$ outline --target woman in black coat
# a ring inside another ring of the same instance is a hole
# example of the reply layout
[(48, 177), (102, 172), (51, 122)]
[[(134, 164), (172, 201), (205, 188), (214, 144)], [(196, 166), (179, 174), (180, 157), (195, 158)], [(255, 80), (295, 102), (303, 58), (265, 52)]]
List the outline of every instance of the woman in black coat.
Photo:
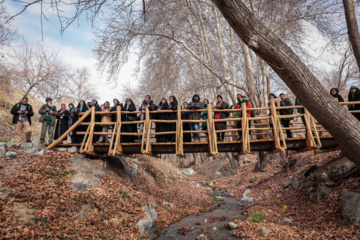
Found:
[[(61, 108), (58, 112), (56, 116), (57, 120), (58, 118), (55, 129), (55, 133), (54, 138), (55, 140), (62, 136), (68, 129), (69, 127), (69, 120), (70, 114), (68, 110), (66, 110), (66, 106), (65, 103), (63, 103), (61, 104)], [(67, 140), (67, 135), (66, 137), (62, 140)], [(63, 141), (59, 142), (62, 143), (62, 142)]]
[[(161, 110), (169, 110), (169, 104), (168, 104), (166, 99), (164, 98), (162, 98), (158, 106), (155, 106), (156, 109), (160, 111), (160, 113), (155, 114), (155, 116), (154, 118), (158, 120), (169, 120), (170, 118), (170, 117), (169, 113), (167, 113), (161, 112)], [(156, 123), (155, 132), (165, 132), (169, 131), (170, 127), (168, 123)], [(168, 142), (169, 140), (169, 135), (156, 135), (155, 138), (156, 138), (156, 142)]]
[[(191, 142), (191, 133), (184, 133), (183, 136), (183, 142)], [(191, 130), (190, 127), (189, 123), (183, 123), (183, 131), (187, 131)], [(188, 112), (182, 112), (181, 115), (181, 119), (184, 120), (189, 119), (188, 114)], [(186, 101), (185, 103), (184, 101), (182, 109), (187, 109), (188, 105)]]
[[(353, 86), (350, 89), (348, 97), (348, 101), (351, 102), (353, 102), (360, 101), (360, 91), (357, 87)], [(356, 110), (360, 110), (360, 104), (350, 104), (352, 105), (348, 105), (350, 111)], [(360, 113), (351, 113), (359, 120), (360, 120)]]
[[(176, 111), (177, 110), (178, 102), (175, 96), (170, 96), (170, 106), (169, 104), (170, 110)], [(176, 132), (176, 123), (170, 123), (169, 125), (170, 131)], [(173, 112), (171, 113), (170, 114), (170, 120), (177, 120), (177, 112)], [(171, 134), (169, 137), (169, 141), (172, 142), (176, 142), (176, 134)]]
[[(127, 99), (123, 110), (122, 111), (122, 120), (123, 122), (127, 122), (136, 121), (137, 119), (137, 114), (133, 113), (130, 113), (136, 111), (136, 107), (132, 100), (131, 99)], [(122, 127), (121, 131), (124, 132), (133, 133), (137, 133), (137, 124), (123, 124)], [(137, 137), (135, 136), (123, 136), (123, 142), (127, 143), (134, 142)]]
[(339, 90), (336, 88), (332, 88), (330, 91), (330, 93), (333, 97), (338, 99), (338, 102), (344, 102), (344, 100), (340, 94), (339, 95)]
[[(80, 112), (84, 113), (88, 111), (88, 108), (84, 100), (81, 100), (77, 106), (74, 113), (73, 124), (79, 120), (82, 116), (83, 115), (79, 115)], [(75, 138), (77, 143), (82, 143), (84, 136), (85, 135), (78, 135), (75, 133), (80, 132), (86, 132), (86, 131), (88, 127), (87, 125), (79, 125), (73, 132), (76, 136)], [(88, 117), (82, 122), (88, 122), (90, 121), (90, 117)]]
[[(112, 112), (116, 112), (117, 110), (117, 106), (120, 106), (122, 111), (123, 107), (123, 105), (122, 102), (121, 104), (119, 100), (115, 98), (114, 100), (113, 98), (113, 103), (114, 103), (113, 107), (110, 108), (111, 113)], [(113, 113), (112, 116), (112, 122), (116, 122), (117, 121), (117, 117), (116, 113)]]
[[(226, 109), (228, 108), (228, 104), (224, 101), (222, 96), (218, 94), (217, 99), (218, 101), (215, 108), (218, 109)], [(215, 112), (214, 115), (214, 119), (222, 119), (227, 118), (226, 112)], [(216, 130), (222, 130), (226, 129), (226, 122), (216, 122), (215, 125)], [(225, 133), (223, 132), (221, 133), (217, 133), (217, 141), (224, 141), (224, 139)]]

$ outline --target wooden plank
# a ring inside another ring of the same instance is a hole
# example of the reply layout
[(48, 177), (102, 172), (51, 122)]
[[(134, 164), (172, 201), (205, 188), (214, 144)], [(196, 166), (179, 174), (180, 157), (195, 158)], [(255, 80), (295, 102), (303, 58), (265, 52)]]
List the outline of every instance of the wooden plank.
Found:
[(86, 133), (84, 137), (81, 145), (79, 151), (79, 153), (82, 153), (84, 150), (85, 143), (87, 138), (88, 138), (91, 127), (91, 125), (89, 125), (87, 129)]
[(275, 100), (271, 100), (270, 102), (271, 110), (271, 119), (273, 126), (273, 132), (275, 143), (275, 149), (277, 149), (277, 150), (281, 148), (280, 145), (279, 132), (277, 126), (278, 126), (277, 121), (276, 115), (277, 115), (275, 104)]
[(241, 121), (242, 125), (242, 152), (240, 153), (244, 154), (249, 153), (250, 150), (248, 140), (249, 142), (248, 118), (247, 113), (246, 104), (244, 101), (241, 105), (242, 115)]

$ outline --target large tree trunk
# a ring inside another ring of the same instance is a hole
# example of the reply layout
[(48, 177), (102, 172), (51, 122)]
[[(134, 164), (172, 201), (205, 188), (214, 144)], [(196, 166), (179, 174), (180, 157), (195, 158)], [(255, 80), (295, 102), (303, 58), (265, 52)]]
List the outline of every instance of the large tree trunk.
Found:
[(310, 112), (329, 132), (338, 142), (342, 149), (343, 153), (360, 168), (360, 125), (358, 120), (348, 111), (332, 98), (322, 85), (301, 60), (282, 40), (269, 30), (257, 19), (253, 15), (242, 1), (234, 0), (212, 0), (222, 13), (237, 34), (242, 40), (246, 44), (276, 72)]
[(343, 0), (343, 2), (345, 13), (349, 38), (350, 41), (352, 46), (353, 52), (357, 62), (360, 71), (360, 35), (356, 17), (355, 12), (355, 1), (353, 0)]

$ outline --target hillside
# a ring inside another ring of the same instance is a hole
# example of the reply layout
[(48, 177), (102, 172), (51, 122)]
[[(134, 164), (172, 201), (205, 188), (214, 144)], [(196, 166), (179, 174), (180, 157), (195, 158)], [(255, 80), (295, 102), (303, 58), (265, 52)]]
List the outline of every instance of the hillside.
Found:
[[(14, 87), (10, 86), (0, 88), (0, 141), (11, 141), (15, 133), (14, 128), (12, 124), (12, 115), (9, 113), (13, 105), (21, 100), (23, 96), (24, 92)], [(33, 97), (29, 94), (29, 102), (32, 106), (34, 111), (34, 116), (32, 119), (32, 127), (33, 131), (32, 140), (38, 140), (40, 136), (40, 132), (41, 126), (38, 121), (39, 117), (38, 111), (44, 103)], [(23, 136), (23, 137), (25, 141), (25, 136)]]

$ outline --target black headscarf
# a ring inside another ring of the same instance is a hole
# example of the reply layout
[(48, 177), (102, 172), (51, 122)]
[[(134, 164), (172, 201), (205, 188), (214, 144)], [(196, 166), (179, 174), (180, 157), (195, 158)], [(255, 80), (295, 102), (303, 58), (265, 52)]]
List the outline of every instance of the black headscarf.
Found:
[[(192, 100), (193, 102), (199, 102), (200, 100), (200, 96), (198, 94), (194, 94)], [(194, 99), (195, 96), (199, 97), (198, 98), (198, 100), (196, 101)]]
[(277, 98), (277, 96), (275, 94), (271, 93), (269, 95), (269, 99), (271, 95), (272, 96), (275, 98)]
[[(332, 88), (330, 91), (330, 93), (333, 97), (338, 99), (339, 102), (344, 102), (344, 100), (340, 94), (339, 95), (339, 90), (336, 88)], [(334, 95), (331, 93), (334, 89), (336, 92), (336, 94)]]
[[(134, 102), (130, 99), (126, 99), (125, 103), (124, 111), (136, 111), (136, 108)], [(128, 100), (131, 102), (128, 108), (127, 109), (127, 104), (126, 103)]]
[(77, 109), (80, 109), (80, 102), (83, 101), (84, 104), (83, 105), (82, 112), (85, 112), (89, 109), (85, 101), (83, 100), (80, 100), (80, 101), (77, 106)]
[(170, 96), (170, 99), (172, 97), (174, 99), (172, 104), (170, 101), (169, 107), (173, 110), (176, 110), (178, 105), (178, 101), (175, 96)]
[[(350, 89), (348, 96), (348, 100), (351, 101), (360, 101), (360, 90), (356, 87), (352, 86)], [(351, 91), (352, 89), (356, 89), (355, 93), (352, 93)]]

